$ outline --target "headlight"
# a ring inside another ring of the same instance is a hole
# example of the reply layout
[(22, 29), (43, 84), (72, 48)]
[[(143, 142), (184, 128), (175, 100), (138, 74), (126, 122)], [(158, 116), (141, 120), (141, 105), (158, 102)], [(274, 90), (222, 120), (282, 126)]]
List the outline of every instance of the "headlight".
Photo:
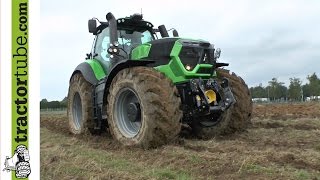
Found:
[(117, 47), (113, 46), (112, 47), (110, 46), (107, 51), (108, 51), (109, 54), (119, 54), (119, 49)]
[(113, 42), (113, 45), (116, 47), (120, 46), (119, 45), (119, 43), (120, 42), (117, 41)]
[(186, 66), (185, 64), (185, 69), (188, 71), (192, 71), (193, 69), (193, 67), (191, 65), (187, 64)]
[(113, 49), (111, 48), (112, 47), (108, 48), (108, 53), (111, 54), (113, 53)]

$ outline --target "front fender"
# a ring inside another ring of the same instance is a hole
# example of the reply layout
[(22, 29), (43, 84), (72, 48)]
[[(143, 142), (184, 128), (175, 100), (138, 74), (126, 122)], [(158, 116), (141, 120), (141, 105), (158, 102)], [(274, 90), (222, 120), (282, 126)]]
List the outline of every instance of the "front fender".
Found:
[(107, 85), (111, 83), (113, 79), (116, 75), (117, 73), (123, 69), (131, 67), (140, 66), (145, 66), (149, 64), (156, 62), (152, 60), (123, 60), (114, 65), (105, 81)]
[(114, 65), (107, 77), (106, 76), (105, 80), (103, 84), (104, 88), (104, 94), (103, 96), (104, 100), (102, 101), (106, 102), (106, 98), (108, 94), (109, 86), (111, 83), (113, 79), (117, 74), (120, 71), (126, 68), (128, 68), (138, 66), (148, 66), (146, 65), (156, 62), (152, 60), (123, 60)]
[(100, 64), (97, 60), (88, 60), (78, 65), (73, 72), (71, 77), (70, 79), (71, 81), (72, 76), (77, 73), (81, 73), (85, 79), (87, 81), (91, 84), (93, 85), (97, 84), (99, 80), (103, 79), (106, 75), (104, 70)]

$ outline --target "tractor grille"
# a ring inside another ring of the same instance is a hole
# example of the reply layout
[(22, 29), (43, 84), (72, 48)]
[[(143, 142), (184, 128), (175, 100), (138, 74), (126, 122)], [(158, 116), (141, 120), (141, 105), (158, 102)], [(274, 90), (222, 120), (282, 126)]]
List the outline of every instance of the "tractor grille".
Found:
[(204, 49), (203, 52), (202, 56), (199, 62), (199, 64), (214, 64), (214, 59), (213, 61), (214, 57), (214, 55), (213, 51), (214, 53), (213, 49)]
[[(214, 64), (213, 55), (213, 49), (204, 49), (204, 48), (199, 46), (197, 47), (192, 47), (184, 46), (181, 50), (179, 56), (182, 63), (182, 64), (187, 65), (187, 64), (193, 66), (191, 67), (195, 67), (198, 64)], [(203, 72), (207, 72), (207, 71), (204, 67), (203, 71), (201, 68), (198, 72), (200, 73), (199, 71)], [(212, 71), (211, 69), (208, 70)], [(210, 72), (209, 74), (211, 74)]]
[(198, 63), (201, 57), (201, 55), (203, 50), (202, 48), (190, 47), (183, 47), (180, 52), (179, 56), (181, 61), (184, 65), (192, 65), (190, 66), (195, 67)]
[(197, 72), (197, 73), (204, 74), (213, 74), (214, 68), (200, 68)]

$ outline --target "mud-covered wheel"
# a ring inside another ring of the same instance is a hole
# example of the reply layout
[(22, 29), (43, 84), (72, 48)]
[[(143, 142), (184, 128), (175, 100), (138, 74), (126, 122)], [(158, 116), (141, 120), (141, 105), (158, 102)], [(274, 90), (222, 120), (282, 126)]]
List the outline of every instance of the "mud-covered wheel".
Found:
[(30, 163), (26, 161), (22, 161), (24, 162), (18, 162), (16, 165), (16, 169), (15, 174), (17, 178), (27, 178), (30, 174), (31, 172)]
[(230, 122), (229, 122), (227, 127), (224, 131), (225, 134), (228, 134), (233, 133), (237, 131), (242, 131), (248, 128), (248, 127), (251, 123), (251, 118), (253, 107), (251, 95), (250, 91), (244, 80), (239, 76), (232, 72), (231, 74), (229, 70), (222, 69), (218, 69), (217, 72), (220, 79), (224, 78), (224, 77), (229, 79), (230, 86), (236, 100), (236, 103), (228, 110), (231, 111)]
[(92, 96), (92, 87), (90, 83), (86, 81), (81, 73), (77, 73), (72, 76), (70, 82), (68, 96), (68, 110), (67, 110), (69, 122), (69, 127), (70, 131), (74, 134), (86, 134), (89, 132), (94, 133), (94, 121), (93, 117)]
[(200, 138), (205, 139), (213, 138), (214, 136), (235, 133), (233, 132), (245, 130), (251, 122), (252, 106), (252, 102), (250, 92), (247, 86), (242, 78), (238, 76), (234, 73), (230, 74), (228, 70), (218, 69), (217, 71), (219, 79), (226, 78), (229, 80), (229, 84), (232, 92), (236, 100), (236, 103), (223, 113), (219, 118), (212, 116), (203, 117), (192, 122), (191, 127), (195, 135)]
[(182, 117), (182, 112), (180, 108), (181, 101), (176, 88), (171, 81), (162, 74), (152, 68), (144, 67), (135, 67), (122, 70), (116, 75), (112, 82), (109, 90), (107, 110), (108, 118), (108, 123), (110, 132), (114, 138), (124, 145), (129, 146), (137, 146), (145, 148), (154, 147), (162, 145), (175, 138), (180, 131), (181, 127), (180, 120)]
[(194, 119), (190, 125), (192, 129), (192, 131), (198, 138), (205, 139), (209, 139), (214, 137), (218, 135), (224, 134), (225, 130), (227, 129), (228, 125), (230, 122), (231, 111), (227, 110), (219, 117), (218, 118), (214, 116), (206, 116), (196, 119)]

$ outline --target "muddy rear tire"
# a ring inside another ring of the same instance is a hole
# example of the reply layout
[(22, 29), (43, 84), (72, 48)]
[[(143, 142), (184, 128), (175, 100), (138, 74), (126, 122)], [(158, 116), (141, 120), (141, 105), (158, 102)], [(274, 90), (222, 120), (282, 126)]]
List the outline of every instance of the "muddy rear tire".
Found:
[(88, 82), (85, 79), (81, 73), (77, 73), (72, 76), (70, 82), (68, 96), (68, 107), (67, 111), (69, 122), (69, 129), (71, 133), (76, 134), (87, 134), (94, 133), (94, 121), (93, 117), (92, 94), (92, 85)]
[(111, 84), (108, 97), (108, 107), (107, 109), (109, 129), (112, 136), (121, 143), (126, 146), (137, 146), (145, 148), (156, 147), (165, 144), (169, 141), (173, 140), (177, 136), (180, 131), (181, 127), (180, 121), (182, 117), (182, 112), (180, 108), (181, 101), (177, 90), (173, 83), (161, 73), (149, 67), (135, 67), (122, 70), (116, 75)]

